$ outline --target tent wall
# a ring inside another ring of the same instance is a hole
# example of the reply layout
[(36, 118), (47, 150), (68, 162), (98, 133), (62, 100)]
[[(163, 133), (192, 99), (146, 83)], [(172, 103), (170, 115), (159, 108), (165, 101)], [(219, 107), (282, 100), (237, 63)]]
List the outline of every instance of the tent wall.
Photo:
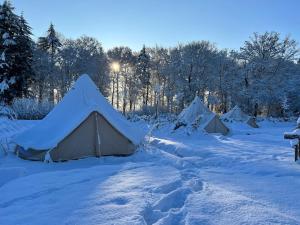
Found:
[[(93, 156), (99, 157), (105, 155), (127, 155), (131, 154), (136, 150), (136, 146), (119, 132), (101, 115), (95, 112), (94, 112), (89, 115), (87, 119), (82, 122), (76, 129), (58, 144), (58, 146), (50, 151), (50, 154), (53, 161), (59, 161), (83, 158)], [(25, 150), (20, 146), (17, 146), (16, 150), (18, 154), (21, 158), (32, 160), (38, 160), (43, 161), (45, 157), (47, 150), (42, 151), (38, 151), (33, 149)], [(98, 129), (100, 139), (100, 143), (98, 142), (97, 129)], [(98, 123), (98, 127), (96, 126)]]
[(80, 124), (77, 128), (62, 141), (58, 145), (56, 148), (50, 151), (50, 154), (53, 161), (57, 161), (75, 159), (83, 158), (91, 156), (97, 156), (95, 143), (96, 135), (95, 116), (92, 112), (84, 122)]
[[(50, 153), (52, 160), (57, 161), (75, 159), (83, 158), (91, 156), (116, 155), (128, 155), (134, 153), (135, 147), (127, 138), (122, 135), (101, 115), (93, 111), (90, 116), (59, 144), (57, 148), (53, 149)], [(100, 147), (97, 139), (97, 128), (96, 123), (98, 123), (98, 130), (100, 138)]]
[(135, 145), (134, 145), (111, 125), (103, 116), (98, 114), (98, 124), (100, 132), (100, 142), (101, 140), (100, 147), (101, 155), (128, 155), (134, 153), (135, 149), (136, 149)]
[(219, 118), (219, 117), (215, 115), (208, 123), (204, 128), (206, 132), (211, 133), (220, 133), (224, 135), (228, 134), (229, 130)]

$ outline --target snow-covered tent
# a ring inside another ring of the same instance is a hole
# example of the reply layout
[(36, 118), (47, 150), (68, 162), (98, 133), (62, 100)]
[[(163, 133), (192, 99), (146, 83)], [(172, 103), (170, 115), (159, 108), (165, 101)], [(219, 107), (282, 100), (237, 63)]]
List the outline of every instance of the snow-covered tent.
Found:
[(88, 75), (82, 75), (75, 83), (72, 88), (49, 114), (35, 126), (14, 138), (17, 145), (16, 151), (19, 156), (26, 159), (39, 160), (44, 160), (50, 156), (52, 161), (59, 161), (82, 158), (91, 156), (120, 155), (128, 155), (133, 153), (145, 135), (130, 123), (118, 112), (111, 106), (100, 92)]
[(221, 119), (227, 122), (241, 122), (246, 123), (250, 126), (256, 128), (258, 128), (259, 127), (256, 122), (255, 118), (247, 115), (241, 110), (241, 108), (236, 105), (235, 107), (230, 110), (230, 111), (226, 113), (221, 116)]
[(190, 105), (182, 111), (179, 115), (176, 123), (174, 129), (175, 130), (182, 126), (191, 126), (196, 128), (200, 128), (204, 130), (209, 133), (220, 133), (224, 135), (228, 134), (229, 130), (226, 126), (219, 118), (216, 114), (210, 111), (202, 102), (198, 96), (196, 96)]

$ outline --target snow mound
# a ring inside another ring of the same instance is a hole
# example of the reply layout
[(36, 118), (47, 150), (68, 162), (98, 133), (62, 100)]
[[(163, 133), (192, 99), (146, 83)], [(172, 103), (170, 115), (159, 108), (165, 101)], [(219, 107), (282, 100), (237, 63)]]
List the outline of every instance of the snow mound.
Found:
[(85, 120), (91, 113), (95, 111), (102, 115), (113, 127), (130, 140), (133, 144), (138, 145), (142, 140), (145, 134), (127, 120), (108, 103), (104, 96), (100, 92), (88, 75), (85, 74), (80, 76), (72, 88), (52, 111), (42, 120), (33, 127), (17, 136), (14, 141), (19, 145), (27, 149), (31, 148), (37, 150), (42, 150), (55, 148), (58, 144), (60, 142)]

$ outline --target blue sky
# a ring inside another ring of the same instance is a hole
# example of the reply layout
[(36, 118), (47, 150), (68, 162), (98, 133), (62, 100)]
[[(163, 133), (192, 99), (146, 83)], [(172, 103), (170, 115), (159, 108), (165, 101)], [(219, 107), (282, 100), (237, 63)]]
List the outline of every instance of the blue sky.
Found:
[(18, 13), (23, 11), (26, 19), (32, 27), (35, 37), (45, 34), (50, 22), (54, 23), (56, 29), (68, 38), (75, 38), (84, 34), (95, 37), (101, 42), (105, 49), (116, 46), (125, 45), (137, 50), (141, 48), (144, 43), (148, 46), (161, 45), (167, 47), (195, 40), (208, 40), (217, 44), (218, 48), (227, 48), (238, 49), (253, 32), (276, 31), (284, 35), (290, 35), (300, 43), (300, 0), (175, 0), (70, 0), (11, 0)]

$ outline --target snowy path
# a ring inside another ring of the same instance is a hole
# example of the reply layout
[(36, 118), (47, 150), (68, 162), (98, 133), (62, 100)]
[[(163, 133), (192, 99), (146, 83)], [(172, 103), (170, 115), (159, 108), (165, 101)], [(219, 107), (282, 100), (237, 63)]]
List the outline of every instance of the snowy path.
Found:
[(161, 149), (176, 157), (183, 162), (184, 167), (192, 168), (197, 171), (199, 176), (204, 184), (203, 190), (197, 194), (193, 194), (191, 200), (186, 205), (188, 212), (184, 220), (190, 224), (225, 224), (230, 222), (232, 224), (300, 224), (300, 203), (294, 199), (300, 192), (298, 188), (300, 185), (300, 169), (299, 164), (293, 163), (293, 153), (287, 142), (283, 140), (282, 135), (285, 129), (290, 129), (290, 127), (275, 126), (258, 130), (249, 135), (249, 132), (242, 134), (225, 137), (198, 135), (187, 138), (179, 134), (175, 137), (153, 138), (152, 143)]
[[(300, 224), (300, 204), (296, 197), (300, 192), (298, 188), (300, 184), (300, 165), (293, 162), (293, 155), (288, 143), (282, 139), (282, 133), (292, 128), (291, 123), (283, 123), (275, 124), (265, 123), (261, 129), (234, 128), (236, 132), (227, 137), (208, 135), (198, 133), (188, 136), (178, 133), (170, 134), (163, 128), (154, 132), (150, 145), (129, 157), (107, 157), (98, 159), (93, 158), (62, 163), (56, 163), (48, 164), (21, 160), (12, 155), (0, 158), (0, 224), (10, 225), (21, 224), (154, 224), (293, 224)], [(14, 133), (7, 128), (6, 137)]]

